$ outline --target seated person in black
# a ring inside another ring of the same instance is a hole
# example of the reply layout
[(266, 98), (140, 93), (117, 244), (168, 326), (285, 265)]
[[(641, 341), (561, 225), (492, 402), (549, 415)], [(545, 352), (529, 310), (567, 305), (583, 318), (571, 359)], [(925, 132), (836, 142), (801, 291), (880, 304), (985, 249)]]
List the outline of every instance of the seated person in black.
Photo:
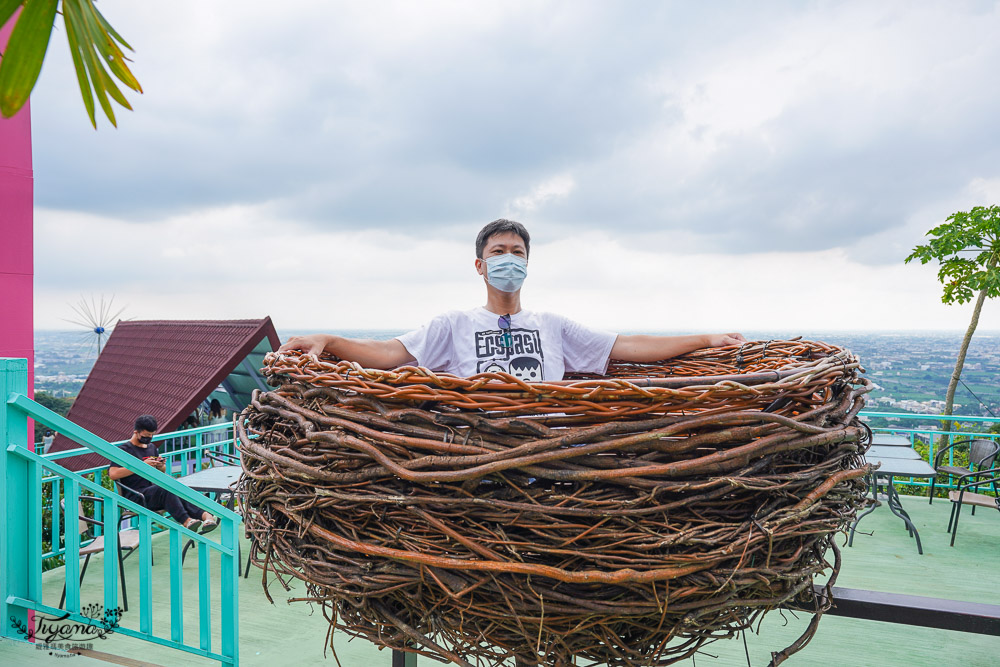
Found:
[[(127, 469), (111, 465), (109, 469), (109, 475), (112, 480), (118, 481), (126, 498), (155, 511), (166, 509), (174, 520), (190, 529), (206, 533), (217, 527), (218, 521), (213, 515), (193, 504), (186, 501)], [(158, 426), (156, 419), (151, 415), (142, 415), (135, 420), (134, 432), (129, 442), (121, 446), (121, 450), (139, 459), (165, 473), (165, 462), (158, 454), (157, 445), (151, 441)]]

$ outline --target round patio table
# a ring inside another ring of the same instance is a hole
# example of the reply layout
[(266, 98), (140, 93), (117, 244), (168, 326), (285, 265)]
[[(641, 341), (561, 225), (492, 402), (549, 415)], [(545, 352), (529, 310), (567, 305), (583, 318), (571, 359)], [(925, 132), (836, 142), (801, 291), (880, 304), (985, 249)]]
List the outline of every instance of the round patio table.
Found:
[(177, 478), (177, 481), (194, 490), (206, 493), (214, 493), (218, 496), (222, 494), (228, 493), (229, 497), (226, 504), (227, 508), (232, 509), (234, 496), (231, 487), (239, 478), (242, 471), (242, 466), (216, 466), (199, 471), (192, 474)]
[[(187, 486), (193, 490), (215, 495), (217, 503), (223, 494), (229, 494), (224, 504), (226, 508), (232, 510), (234, 505), (235, 495), (231, 487), (239, 478), (242, 471), (242, 466), (217, 466), (209, 468), (178, 478), (177, 481)], [(189, 547), (193, 545), (193, 541), (189, 541), (185, 546), (182, 555), (182, 559)], [(238, 552), (237, 566), (240, 567), (241, 555)], [(246, 570), (249, 574), (249, 558)]]

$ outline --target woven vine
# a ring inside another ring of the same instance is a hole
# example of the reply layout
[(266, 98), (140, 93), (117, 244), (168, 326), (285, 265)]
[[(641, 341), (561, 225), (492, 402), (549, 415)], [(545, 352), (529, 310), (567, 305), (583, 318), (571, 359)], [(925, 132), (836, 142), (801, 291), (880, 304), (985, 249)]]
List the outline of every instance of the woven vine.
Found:
[(814, 594), (813, 579), (826, 569), (834, 580), (840, 565), (833, 539), (865, 504), (865, 430), (856, 417), (871, 386), (851, 352), (822, 343), (797, 340), (758, 342), (700, 351), (655, 364), (612, 363), (605, 376), (576, 376), (560, 382), (528, 383), (501, 372), (460, 378), (410, 366), (387, 372), (295, 353), (270, 354), (263, 368), (275, 390), (255, 393), (238, 426), (245, 473), (238, 487), (255, 563), (268, 574), (299, 578), (335, 628), (391, 648), (423, 653), (461, 665), (497, 665), (513, 657), (527, 665), (665, 665), (692, 655), (708, 641), (732, 637), (778, 606), (791, 603), (815, 612), (807, 631), (793, 645), (774, 654), (775, 665), (808, 643), (830, 598)]

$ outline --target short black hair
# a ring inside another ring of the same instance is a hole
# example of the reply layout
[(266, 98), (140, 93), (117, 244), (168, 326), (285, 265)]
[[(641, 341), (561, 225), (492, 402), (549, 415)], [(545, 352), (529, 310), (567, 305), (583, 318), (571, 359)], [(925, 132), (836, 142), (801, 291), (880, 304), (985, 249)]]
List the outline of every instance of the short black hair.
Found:
[(518, 235), (524, 240), (526, 255), (530, 254), (530, 235), (524, 226), (518, 222), (502, 218), (493, 221), (484, 226), (480, 231), (476, 240), (476, 257), (482, 259), (483, 257), (483, 251), (490, 237), (496, 234), (512, 232)]
[(147, 414), (139, 416), (135, 421), (134, 426), (134, 431), (144, 431), (155, 432), (158, 427), (157, 419), (153, 416)]

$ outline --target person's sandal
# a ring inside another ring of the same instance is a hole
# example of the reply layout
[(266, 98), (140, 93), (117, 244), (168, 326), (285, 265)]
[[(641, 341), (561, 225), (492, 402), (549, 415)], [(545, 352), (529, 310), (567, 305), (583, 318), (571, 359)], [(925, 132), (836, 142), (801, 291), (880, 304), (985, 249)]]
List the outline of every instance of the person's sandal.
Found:
[(183, 527), (187, 528), (187, 529), (197, 533), (202, 526), (203, 521), (195, 519)]
[(208, 520), (203, 522), (201, 528), (200, 533), (203, 534), (209, 533), (218, 527), (218, 520)]

